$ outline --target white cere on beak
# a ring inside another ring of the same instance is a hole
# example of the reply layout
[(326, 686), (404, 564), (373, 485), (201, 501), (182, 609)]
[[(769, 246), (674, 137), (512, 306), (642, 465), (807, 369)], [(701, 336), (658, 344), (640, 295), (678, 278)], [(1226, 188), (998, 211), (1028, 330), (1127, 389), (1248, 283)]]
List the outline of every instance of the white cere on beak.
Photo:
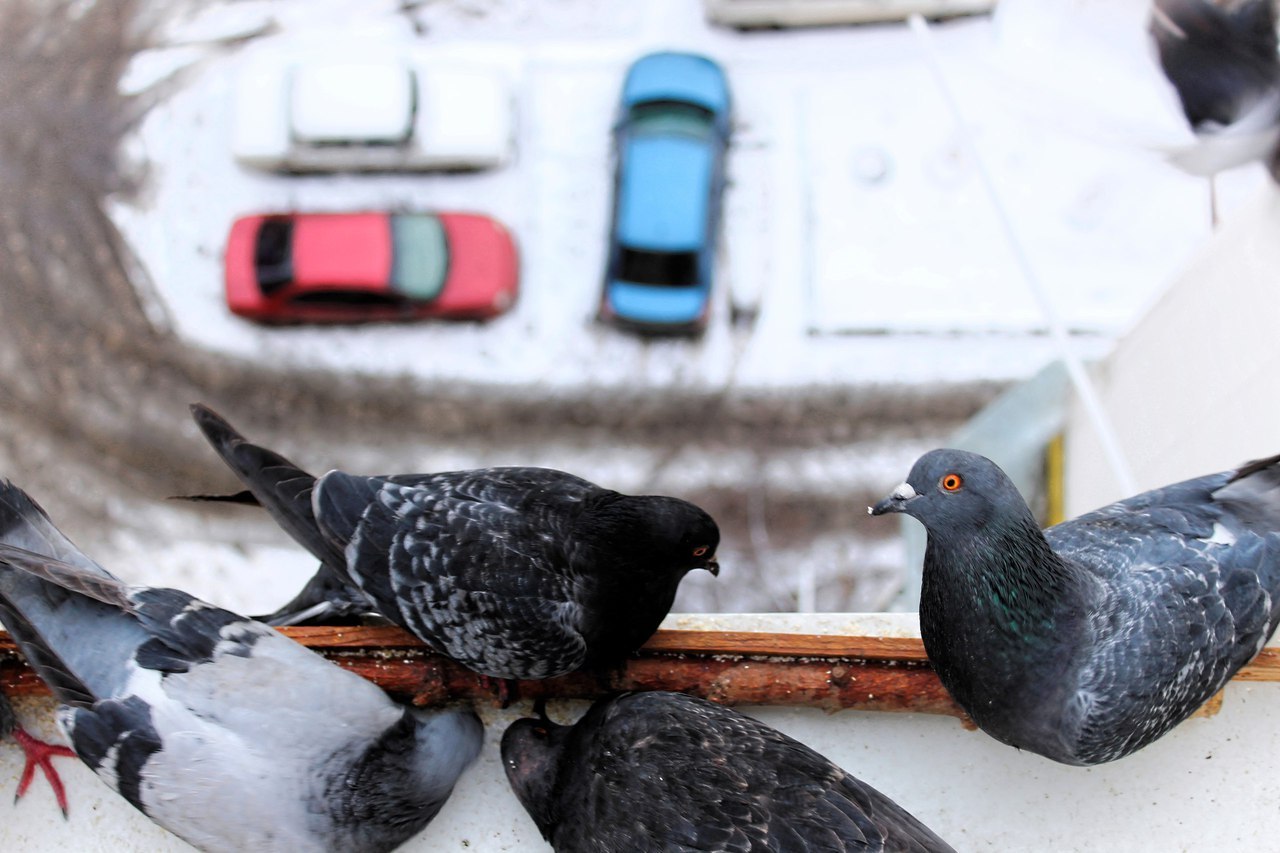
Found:
[[(904, 502), (917, 496), (917, 493), (909, 483), (904, 482), (897, 485), (881, 505), (887, 504), (891, 501)], [(867, 509), (869, 515), (876, 515), (876, 506), (869, 506)]]
[(889, 497), (899, 500), (905, 500), (916, 497), (917, 493), (909, 483), (903, 482), (894, 488)]

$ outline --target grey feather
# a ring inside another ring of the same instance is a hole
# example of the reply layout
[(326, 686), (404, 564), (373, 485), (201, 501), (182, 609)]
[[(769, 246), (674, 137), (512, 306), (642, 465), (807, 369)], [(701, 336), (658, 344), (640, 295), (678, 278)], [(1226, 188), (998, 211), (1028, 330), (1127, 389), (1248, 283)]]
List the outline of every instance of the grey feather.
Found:
[(938, 450), (921, 457), (902, 486), (872, 512), (904, 512), (923, 522), (928, 533), (921, 604), (921, 629), (928, 655), (944, 684), (980, 727), (1004, 742), (1070, 764), (1094, 764), (1120, 758), (1156, 740), (1191, 714), (1260, 650), (1277, 626), (1280, 565), (1280, 457), (1147, 492), (1040, 531), (1021, 496), (1001, 470), (987, 458), (960, 451)]
[(483, 674), (506, 678), (547, 678), (588, 666), (613, 665), (640, 646), (654, 632), (672, 604), (678, 584), (687, 572), (698, 568), (719, 571), (714, 557), (720, 534), (713, 520), (698, 507), (673, 497), (622, 495), (561, 471), (530, 467), (492, 468), (439, 473), (363, 476), (332, 471), (302, 487), (308, 475), (276, 453), (254, 447), (211, 411), (197, 405), (196, 420), (222, 458), (287, 531), (323, 561), (320, 571), (340, 584), (319, 577), (272, 621), (290, 621), (330, 598), (359, 596), (376, 612), (408, 629), (436, 650)]
[(907, 851), (943, 853), (952, 849), (905, 809), (804, 745), (736, 711), (681, 694), (653, 692), (600, 700), (573, 727), (559, 726), (544, 718), (519, 720), (509, 727), (502, 740), (503, 765), (518, 798), (558, 853), (655, 853), (659, 851), (828, 851)]
[(77, 754), (117, 792), (159, 824), (204, 851), (260, 849), (379, 851), (393, 849), (424, 827), (444, 803), (460, 773), (476, 758), (483, 736), (480, 723), (472, 711), (424, 711), (399, 706), (369, 682), (334, 665), (263, 624), (213, 606), (177, 590), (126, 586), (77, 551), (18, 488), (3, 482), (0, 497), (0, 617), (33, 666), (63, 704), (58, 716)]

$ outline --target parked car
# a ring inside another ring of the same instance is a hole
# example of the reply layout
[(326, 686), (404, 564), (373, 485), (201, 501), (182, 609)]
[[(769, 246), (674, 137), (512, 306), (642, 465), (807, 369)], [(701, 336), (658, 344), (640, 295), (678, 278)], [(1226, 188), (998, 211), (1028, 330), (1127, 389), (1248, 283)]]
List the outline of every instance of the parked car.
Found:
[(660, 52), (637, 59), (626, 74), (614, 136), (615, 175), (612, 219), (600, 319), (646, 333), (697, 333), (705, 328), (714, 270), (724, 178), (724, 159), (730, 133), (731, 99), (722, 68), (709, 58), (688, 53)]
[(248, 65), (238, 80), (232, 146), (234, 156), (245, 165), (265, 169), (294, 171), (480, 169), (500, 166), (510, 158), (513, 143), (512, 98), (508, 82), (497, 69), (436, 61), (389, 59), (337, 60), (327, 57), (303, 58), (273, 57)]
[(486, 216), (462, 213), (283, 213), (247, 216), (233, 222), (225, 254), (226, 303), (235, 314), (262, 322), (350, 322), (431, 318), (484, 320), (502, 313), (515, 302), (518, 286), (517, 248), (505, 226)]
[(708, 21), (742, 29), (862, 24), (904, 21), (915, 13), (932, 20), (988, 13), (994, 8), (996, 0), (885, 0), (703, 0), (705, 15)]

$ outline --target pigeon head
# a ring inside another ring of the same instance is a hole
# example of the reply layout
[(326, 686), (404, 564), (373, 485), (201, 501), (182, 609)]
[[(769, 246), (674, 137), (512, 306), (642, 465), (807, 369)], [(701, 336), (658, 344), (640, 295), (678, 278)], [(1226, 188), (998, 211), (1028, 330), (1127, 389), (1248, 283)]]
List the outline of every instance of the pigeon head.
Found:
[[(324, 795), (324, 809), (347, 834), (348, 843), (334, 843), (334, 849), (393, 849), (426, 826), (444, 805), (461, 773), (478, 757), (483, 739), (483, 725), (472, 710), (434, 710), (406, 708), (398, 721), (367, 747), (363, 760), (328, 777)], [(368, 815), (379, 815), (380, 820), (368, 820)]]
[(452, 788), (455, 780), (478, 756), (483, 740), (483, 724), (475, 712), (469, 709), (446, 711), (409, 708), (406, 713), (413, 719), (414, 739), (413, 759), (416, 765), (418, 793), (427, 798), (443, 800)]
[(558, 821), (554, 805), (561, 758), (567, 739), (574, 728), (556, 724), (548, 717), (542, 704), (538, 703), (534, 709), (540, 716), (536, 718), (523, 718), (512, 723), (504, 733), (501, 743), (501, 756), (508, 781), (521, 804), (532, 817), (545, 838)]
[(1021, 522), (1030, 516), (1030, 510), (1012, 482), (994, 462), (978, 454), (952, 449), (938, 449), (925, 454), (913, 466), (905, 482), (900, 484), (883, 500), (868, 509), (870, 514), (904, 513), (915, 518), (925, 525), (931, 535), (945, 538), (954, 533), (974, 532), (983, 529), (993, 520), (1016, 520)]
[(613, 499), (602, 503), (592, 515), (595, 537), (604, 536), (618, 551), (642, 556), (646, 564), (661, 567), (662, 571), (682, 574), (697, 569), (704, 569), (718, 576), (719, 566), (716, 557), (720, 534), (717, 524), (704, 510), (685, 500), (663, 496), (634, 496), (618, 495)]

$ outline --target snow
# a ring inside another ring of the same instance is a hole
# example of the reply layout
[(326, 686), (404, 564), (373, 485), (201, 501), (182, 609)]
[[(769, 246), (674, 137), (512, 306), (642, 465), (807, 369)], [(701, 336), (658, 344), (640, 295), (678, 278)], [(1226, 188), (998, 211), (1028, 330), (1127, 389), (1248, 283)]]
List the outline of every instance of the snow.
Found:
[[(160, 297), (155, 309), (190, 343), (251, 359), (451, 381), (575, 390), (622, 387), (712, 389), (1021, 378), (1055, 355), (1046, 328), (940, 91), (928, 72), (920, 43), (904, 25), (742, 33), (708, 25), (688, 0), (633, 4), (578, 0), (550, 5), (516, 1), (427, 4), (405, 15), (394, 2), (280, 0), (219, 5), (173, 26), (169, 47), (140, 55), (125, 84), (136, 91), (189, 60), (203, 37), (209, 43), (184, 88), (150, 111), (130, 149), (150, 164), (153, 179), (146, 197), (114, 202), (111, 212), (148, 270)], [(1160, 152), (1184, 145), (1190, 137), (1145, 43), (1140, 1), (1005, 0), (996, 14), (936, 27), (939, 58), (1022, 246), (1086, 357), (1100, 354), (1133, 323), (1210, 231), (1207, 183), (1169, 167)], [(522, 294), (512, 312), (485, 325), (436, 323), (340, 328), (262, 328), (229, 315), (223, 304), (220, 255), (233, 217), (272, 210), (408, 209), (478, 210), (509, 224), (522, 251)], [(701, 340), (649, 342), (595, 323), (612, 184), (609, 133), (623, 72), (634, 58), (657, 47), (703, 51), (724, 64), (735, 96), (736, 124), (730, 156), (721, 267), (710, 329)], [(516, 84), (517, 153), (508, 167), (473, 174), (277, 175), (238, 166), (230, 153), (235, 78), (243, 66), (283, 52), (341, 57), (412, 48), (439, 60), (500, 65)], [(1266, 180), (1258, 167), (1219, 177), (1219, 208), (1229, 210)], [(228, 50), (236, 32), (270, 33)]]

